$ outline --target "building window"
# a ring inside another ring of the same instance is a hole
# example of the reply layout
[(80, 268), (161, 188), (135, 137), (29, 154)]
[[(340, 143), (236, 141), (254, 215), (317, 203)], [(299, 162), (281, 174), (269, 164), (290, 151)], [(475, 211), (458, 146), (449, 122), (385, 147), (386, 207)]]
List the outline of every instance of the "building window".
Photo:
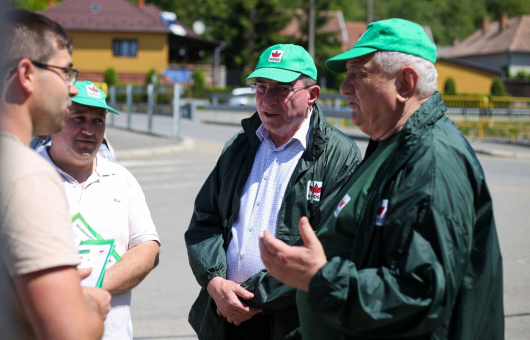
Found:
[(132, 57), (136, 57), (137, 53), (137, 44), (138, 46), (137, 40), (133, 39), (114, 39), (113, 42), (113, 52), (114, 56)]

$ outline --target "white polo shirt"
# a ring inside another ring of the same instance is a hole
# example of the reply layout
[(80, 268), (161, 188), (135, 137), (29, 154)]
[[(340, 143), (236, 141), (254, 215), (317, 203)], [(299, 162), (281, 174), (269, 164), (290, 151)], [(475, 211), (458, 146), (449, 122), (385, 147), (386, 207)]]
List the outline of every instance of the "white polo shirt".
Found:
[[(115, 251), (121, 256), (129, 249), (143, 242), (152, 240), (159, 242), (159, 238), (142, 190), (139, 184), (131, 173), (120, 165), (110, 162), (98, 155), (96, 168), (83, 187), (72, 177), (56, 166), (50, 158), (48, 152), (49, 146), (38, 152), (54, 166), (61, 176), (69, 206), (70, 217), (80, 213), (90, 226), (105, 239), (115, 239)], [(103, 339), (132, 339), (133, 335), (130, 314), (131, 291), (125, 293), (112, 296), (111, 309), (105, 322), (105, 331)]]

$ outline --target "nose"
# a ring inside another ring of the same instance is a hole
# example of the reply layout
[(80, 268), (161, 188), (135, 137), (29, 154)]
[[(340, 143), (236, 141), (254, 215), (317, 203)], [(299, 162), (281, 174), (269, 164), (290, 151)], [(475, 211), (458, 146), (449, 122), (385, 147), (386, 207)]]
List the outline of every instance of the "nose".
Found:
[(340, 92), (341, 94), (346, 95), (350, 94), (354, 92), (354, 86), (348, 80), (348, 78), (347, 77), (341, 85), (340, 90)]
[(76, 86), (74, 85), (69, 85), (68, 92), (69, 90), (69, 96), (70, 98), (74, 97), (78, 94), (78, 90)]
[(277, 100), (277, 96), (273, 94), (273, 92), (272, 88), (268, 88), (266, 92), (266, 93), (261, 95), (262, 99), (261, 99), (264, 104), (267, 105), (271, 105), (275, 104)]
[(94, 134), (95, 130), (95, 126), (94, 123), (89, 120), (86, 120), (82, 127), (82, 132), (87, 135), (91, 135)]

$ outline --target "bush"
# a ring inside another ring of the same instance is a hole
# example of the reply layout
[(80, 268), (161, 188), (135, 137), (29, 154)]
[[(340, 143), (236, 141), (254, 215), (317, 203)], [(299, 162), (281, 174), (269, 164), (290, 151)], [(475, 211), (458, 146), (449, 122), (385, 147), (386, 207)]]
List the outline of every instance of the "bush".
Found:
[(115, 69), (113, 68), (107, 68), (104, 72), (104, 81), (107, 85), (109, 88), (118, 84), (118, 75)]
[(456, 95), (456, 85), (454, 79), (450, 77), (450, 78), (447, 79), (444, 86), (444, 94), (447, 95)]
[(204, 91), (205, 85), (205, 77), (204, 72), (200, 69), (195, 69), (192, 74), (192, 81), (193, 81), (191, 89), (194, 97), (198, 97), (201, 96), (203, 91)]
[(156, 70), (156, 69), (153, 68), (148, 71), (145, 78), (145, 84), (147, 85), (153, 83), (157, 86), (160, 82), (160, 77)]
[(494, 78), (493, 81), (491, 88), (491, 95), (494, 96), (504, 96), (508, 94), (506, 93), (503, 81), (499, 78)]

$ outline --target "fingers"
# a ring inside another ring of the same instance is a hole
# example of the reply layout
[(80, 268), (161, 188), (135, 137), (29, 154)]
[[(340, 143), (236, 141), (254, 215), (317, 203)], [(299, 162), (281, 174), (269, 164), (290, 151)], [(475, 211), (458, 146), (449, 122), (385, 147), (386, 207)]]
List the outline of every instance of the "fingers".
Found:
[(92, 271), (92, 267), (88, 267), (90, 268), (77, 268), (79, 276), (82, 281), (84, 279), (90, 275)]
[(317, 247), (321, 244), (320, 243), (307, 218), (306, 216), (300, 218), (299, 225), (299, 230), (300, 234), (305, 246), (308, 248), (313, 248)]
[(254, 294), (247, 290), (246, 290), (239, 285), (236, 285), (234, 291), (235, 294), (240, 297), (246, 300), (251, 300), (253, 297), (254, 299)]
[(279, 252), (284, 251), (290, 248), (290, 246), (276, 238), (268, 231), (266, 230), (263, 232), (263, 236), (260, 236), (259, 241), (260, 239), (260, 248), (262, 243), (268, 252), (274, 255), (278, 253)]

